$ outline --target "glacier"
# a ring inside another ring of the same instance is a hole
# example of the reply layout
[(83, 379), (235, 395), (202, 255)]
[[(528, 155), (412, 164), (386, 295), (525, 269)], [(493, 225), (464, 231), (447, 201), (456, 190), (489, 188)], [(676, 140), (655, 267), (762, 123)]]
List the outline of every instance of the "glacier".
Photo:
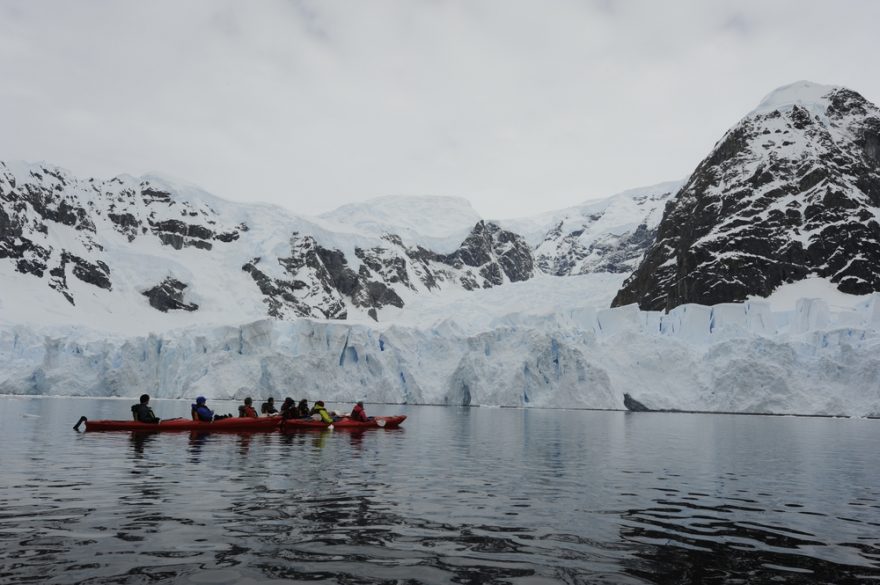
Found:
[[(625, 392), (652, 410), (671, 410), (853, 416), (880, 416), (880, 293), (866, 296), (843, 295), (847, 299), (774, 297), (712, 306), (685, 304), (667, 313), (640, 310), (634, 305), (601, 310), (601, 291), (609, 291), (607, 278), (623, 278), (617, 275), (591, 275), (562, 279), (550, 277), (455, 298), (437, 297), (435, 311), (412, 312), (391, 323), (299, 319), (292, 321), (265, 319), (234, 325), (196, 325), (137, 335), (72, 326), (0, 322), (0, 357), (5, 365), (0, 377), (0, 393), (38, 395), (135, 396), (143, 392), (168, 399), (202, 395), (217, 399), (278, 396), (346, 403), (359, 399), (375, 403), (622, 409)], [(558, 293), (574, 300), (563, 307), (546, 290), (571, 287)], [(579, 300), (570, 294), (577, 289), (589, 292)]]

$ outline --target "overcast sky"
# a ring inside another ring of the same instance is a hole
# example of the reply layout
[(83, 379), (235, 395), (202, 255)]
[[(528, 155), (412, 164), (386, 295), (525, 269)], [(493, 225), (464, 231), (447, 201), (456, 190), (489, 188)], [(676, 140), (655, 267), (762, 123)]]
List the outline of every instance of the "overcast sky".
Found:
[(380, 195), (450, 195), (468, 198), (483, 217), (505, 218), (561, 208), (623, 190), (687, 176), (724, 132), (773, 89), (800, 79), (847, 86), (880, 103), (878, 65), (880, 2), (863, 0), (645, 1), (601, 0), (331, 0), (79, 1), (3, 0), (0, 4), (0, 159), (45, 160), (86, 176), (156, 173), (187, 179), (228, 200), (274, 202), (300, 213), (314, 214)]

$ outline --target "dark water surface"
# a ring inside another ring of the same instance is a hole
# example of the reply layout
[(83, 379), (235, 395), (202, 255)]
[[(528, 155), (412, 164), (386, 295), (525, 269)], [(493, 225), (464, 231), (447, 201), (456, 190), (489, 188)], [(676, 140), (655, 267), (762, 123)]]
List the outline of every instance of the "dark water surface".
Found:
[[(94, 418), (127, 418), (130, 401), (103, 399), (0, 398), (0, 583), (262, 583), (284, 581), (337, 583), (880, 583), (880, 421), (805, 418), (466, 408), (367, 406), (371, 414), (405, 413), (410, 417), (399, 430), (305, 432), (300, 434), (76, 433), (70, 428), (81, 414)], [(188, 402), (155, 400), (157, 415), (168, 417), (186, 414)]]

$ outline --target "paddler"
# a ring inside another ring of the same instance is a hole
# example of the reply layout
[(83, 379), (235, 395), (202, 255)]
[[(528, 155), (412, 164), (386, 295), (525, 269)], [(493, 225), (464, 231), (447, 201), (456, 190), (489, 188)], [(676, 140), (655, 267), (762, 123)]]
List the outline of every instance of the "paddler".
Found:
[(131, 409), (134, 421), (155, 424), (160, 422), (160, 420), (148, 405), (150, 398), (149, 394), (142, 394), (139, 399), (139, 403), (132, 406)]
[(326, 423), (331, 424), (335, 421), (334, 420), (327, 411), (324, 405), (324, 401), (319, 400), (315, 404), (311, 411), (311, 415), (315, 420), (319, 420)]
[(294, 401), (291, 397), (286, 397), (280, 409), (280, 413), (282, 417), (286, 419), (295, 417), (295, 413), (296, 405)]
[(210, 422), (232, 417), (232, 414), (220, 415), (215, 415), (213, 411), (206, 406), (206, 398), (203, 396), (199, 396), (194, 404), (191, 405), (193, 420), (197, 420), (203, 422)]
[(264, 415), (272, 415), (277, 414), (277, 410), (274, 405), (274, 397), (269, 397), (266, 402), (261, 405), (261, 413)]
[(352, 411), (349, 417), (353, 420), (361, 422), (368, 422), (368, 416), (367, 416), (364, 408), (364, 404), (362, 400), (358, 400)]
[(239, 406), (239, 417), (256, 418), (259, 416), (256, 410), (252, 405), (252, 397), (245, 397), (243, 405)]

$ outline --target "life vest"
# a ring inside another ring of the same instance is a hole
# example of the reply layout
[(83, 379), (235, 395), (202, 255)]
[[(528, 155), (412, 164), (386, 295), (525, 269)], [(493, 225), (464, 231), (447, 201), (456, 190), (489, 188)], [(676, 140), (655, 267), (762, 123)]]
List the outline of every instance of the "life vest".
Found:
[(320, 416), (322, 421), (331, 425), (334, 421), (327, 411), (323, 406), (316, 406), (312, 411)]
[(193, 421), (212, 422), (214, 417), (214, 413), (203, 404), (191, 404)]
[(239, 416), (241, 417), (258, 418), (259, 416), (256, 410), (251, 406), (245, 405), (241, 405), (243, 406), (239, 406)]

